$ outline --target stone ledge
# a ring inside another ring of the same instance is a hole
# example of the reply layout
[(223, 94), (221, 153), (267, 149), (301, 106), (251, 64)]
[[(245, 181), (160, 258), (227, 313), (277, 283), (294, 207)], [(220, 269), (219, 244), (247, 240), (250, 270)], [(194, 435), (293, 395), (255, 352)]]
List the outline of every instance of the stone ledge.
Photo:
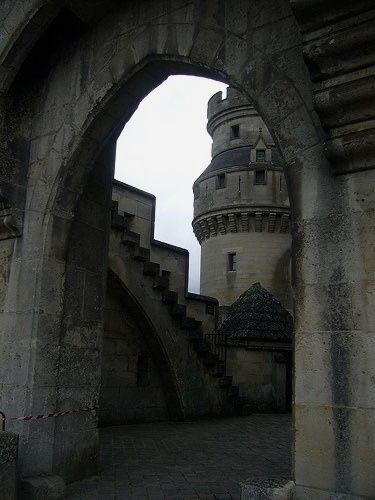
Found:
[(269, 499), (276, 500), (292, 500), (294, 497), (295, 484), (292, 480), (283, 478), (251, 478), (245, 482), (240, 483), (241, 487), (241, 500), (265, 500)]
[(258, 211), (253, 210), (249, 211), (235, 211), (210, 215), (198, 218), (193, 221), (193, 231), (199, 243), (212, 237), (216, 237), (222, 234), (242, 232), (262, 232), (286, 234), (290, 234), (290, 215), (289, 210), (267, 209), (269, 210), (262, 209)]

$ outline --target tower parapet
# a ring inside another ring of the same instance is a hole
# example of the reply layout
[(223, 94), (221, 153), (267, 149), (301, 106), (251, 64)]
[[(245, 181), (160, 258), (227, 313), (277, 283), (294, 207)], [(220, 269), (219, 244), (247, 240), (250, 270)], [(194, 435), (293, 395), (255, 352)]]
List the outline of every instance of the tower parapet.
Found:
[(248, 107), (249, 103), (248, 99), (244, 95), (234, 88), (228, 86), (226, 98), (225, 96), (224, 98), (222, 90), (216, 93), (209, 99), (207, 109), (207, 113), (208, 123), (216, 114), (221, 113), (229, 109), (243, 105)]
[(220, 91), (209, 100), (207, 130), (213, 138), (211, 163), (194, 183), (194, 211), (193, 230), (201, 246), (201, 293), (216, 297), (221, 305), (229, 306), (253, 283), (258, 281), (279, 299), (287, 309), (291, 309), (289, 265), (291, 243), (289, 199), (283, 171), (283, 161), (265, 123), (247, 98), (234, 89), (228, 88), (226, 99)]
[(245, 96), (235, 89), (229, 87), (227, 91), (227, 96), (224, 98), (221, 91), (215, 94), (209, 101), (207, 115), (207, 130), (213, 139), (212, 150), (212, 158), (225, 151), (236, 149), (242, 146), (247, 146), (256, 144), (260, 130), (264, 140), (270, 148), (276, 149), (272, 137), (262, 119), (258, 113)]

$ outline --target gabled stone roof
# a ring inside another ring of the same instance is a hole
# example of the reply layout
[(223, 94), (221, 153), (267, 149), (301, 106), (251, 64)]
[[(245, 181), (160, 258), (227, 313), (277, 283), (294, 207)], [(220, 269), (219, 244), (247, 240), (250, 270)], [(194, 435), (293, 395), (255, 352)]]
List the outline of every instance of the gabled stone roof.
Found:
[(272, 294), (262, 287), (260, 283), (255, 283), (236, 300), (230, 307), (226, 318), (219, 330), (219, 333), (228, 335), (228, 340), (234, 339), (261, 340), (283, 342), (292, 342), (293, 320), (291, 315)]

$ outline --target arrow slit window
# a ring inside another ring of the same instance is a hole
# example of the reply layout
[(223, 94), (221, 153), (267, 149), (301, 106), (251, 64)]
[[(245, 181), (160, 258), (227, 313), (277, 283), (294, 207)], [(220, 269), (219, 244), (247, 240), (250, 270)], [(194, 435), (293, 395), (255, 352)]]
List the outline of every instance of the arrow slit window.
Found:
[(236, 271), (237, 269), (237, 257), (235, 252), (232, 252), (228, 254), (228, 270), (231, 271)]

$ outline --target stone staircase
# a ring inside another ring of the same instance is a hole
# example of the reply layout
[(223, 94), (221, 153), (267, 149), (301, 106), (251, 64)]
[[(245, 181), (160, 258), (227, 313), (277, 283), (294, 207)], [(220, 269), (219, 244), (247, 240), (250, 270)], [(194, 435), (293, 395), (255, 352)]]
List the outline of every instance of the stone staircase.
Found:
[[(242, 414), (246, 402), (239, 394), (238, 386), (233, 385), (231, 376), (226, 375), (225, 361), (213, 352), (211, 345), (205, 338), (205, 334), (216, 331), (217, 300), (212, 298), (187, 292), (188, 251), (153, 239), (153, 227), (148, 247), (142, 239), (141, 234), (132, 230), (132, 214), (119, 212), (118, 202), (113, 201), (112, 214), (112, 224), (111, 253), (116, 246), (117, 255), (121, 257), (125, 267), (128, 285), (136, 280), (142, 292), (137, 293), (145, 297), (145, 289), (152, 294), (152, 301), (159, 303), (156, 316), (168, 316), (169, 320), (173, 326), (174, 333), (184, 352), (186, 341), (189, 345), (188, 349), (190, 357), (193, 353), (199, 366), (192, 378), (202, 378), (200, 383), (210, 387), (208, 392), (215, 401), (214, 410), (208, 410), (209, 414), (229, 415), (238, 413)], [(178, 269), (177, 276), (168, 266), (169, 258), (172, 262), (176, 256), (181, 259)], [(162, 258), (163, 264), (157, 261), (158, 253)], [(191, 411), (186, 411), (187, 416), (194, 416)]]

